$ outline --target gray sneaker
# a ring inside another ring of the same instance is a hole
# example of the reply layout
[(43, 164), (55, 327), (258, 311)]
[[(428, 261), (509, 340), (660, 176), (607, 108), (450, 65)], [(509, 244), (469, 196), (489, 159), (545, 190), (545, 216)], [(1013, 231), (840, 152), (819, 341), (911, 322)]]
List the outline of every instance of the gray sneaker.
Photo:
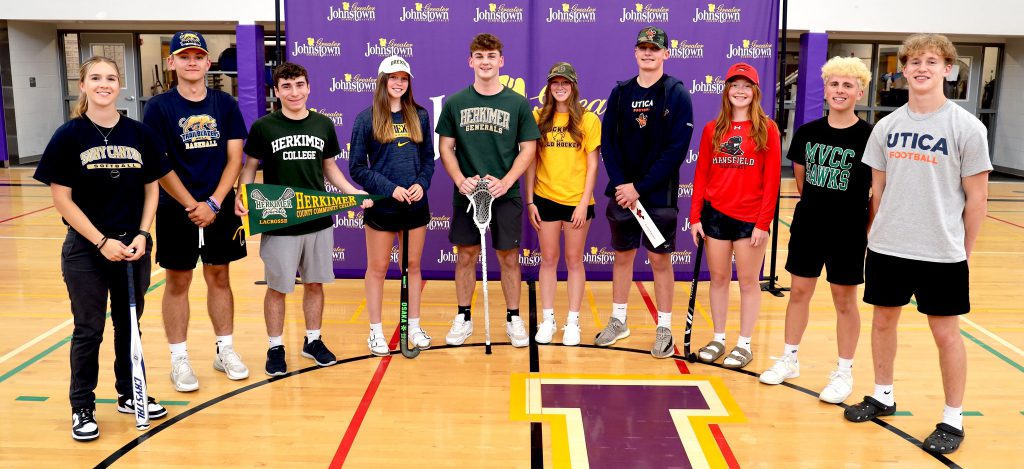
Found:
[(664, 327), (657, 327), (656, 332), (656, 338), (651, 350), (651, 354), (656, 358), (666, 358), (672, 356), (674, 349), (674, 339), (670, 328)]
[(618, 340), (629, 337), (630, 332), (624, 323), (617, 319), (618, 318), (611, 317), (606, 326), (595, 338), (594, 345), (601, 346), (611, 346)]

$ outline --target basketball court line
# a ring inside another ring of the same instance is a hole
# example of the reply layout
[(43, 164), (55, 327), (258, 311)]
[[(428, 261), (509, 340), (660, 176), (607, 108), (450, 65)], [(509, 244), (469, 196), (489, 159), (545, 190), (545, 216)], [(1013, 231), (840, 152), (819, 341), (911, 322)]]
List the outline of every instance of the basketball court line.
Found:
[[(51, 329), (41, 334), (15, 349), (0, 357), (0, 365), (22, 352), (26, 349), (34, 345), (73, 323), (73, 318), (70, 318)], [(147, 290), (147, 294), (159, 287), (164, 282), (162, 281), (153, 285)], [(161, 268), (151, 274), (151, 279), (159, 274), (165, 271)], [(10, 377), (6, 373), (0, 377), (0, 382), (2, 382)]]
[(0, 220), (0, 223), (3, 223), (29, 215), (47, 210), (54, 207), (54, 205), (49, 205), (49, 206), (39, 209), (28, 212), (12, 217), (6, 219)]

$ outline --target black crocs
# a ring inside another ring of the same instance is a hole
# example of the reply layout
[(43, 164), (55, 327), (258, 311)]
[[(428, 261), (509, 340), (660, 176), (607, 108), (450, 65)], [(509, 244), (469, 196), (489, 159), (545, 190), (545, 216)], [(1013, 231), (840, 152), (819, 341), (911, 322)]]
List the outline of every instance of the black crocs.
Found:
[(893, 415), (896, 410), (896, 405), (888, 406), (882, 403), (870, 396), (865, 396), (862, 402), (849, 407), (843, 412), (846, 419), (852, 422), (863, 422), (871, 420), (877, 417)]
[(929, 453), (948, 454), (955, 452), (963, 441), (965, 436), (965, 432), (945, 423), (938, 423), (936, 428), (924, 441), (921, 448)]

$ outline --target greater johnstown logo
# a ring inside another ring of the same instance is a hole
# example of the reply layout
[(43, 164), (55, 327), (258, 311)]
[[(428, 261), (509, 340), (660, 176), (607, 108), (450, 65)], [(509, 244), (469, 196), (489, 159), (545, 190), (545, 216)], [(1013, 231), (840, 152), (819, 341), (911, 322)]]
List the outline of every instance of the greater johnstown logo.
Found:
[(725, 80), (720, 76), (705, 75), (703, 80), (692, 79), (692, 85), (690, 91), (691, 94), (721, 95), (723, 93), (725, 86)]
[(341, 57), (341, 46), (340, 42), (334, 41), (325, 41), (321, 38), (307, 37), (305, 42), (294, 41), (291, 53), (291, 57), (296, 57), (301, 56), (322, 58), (327, 57)]
[(503, 3), (499, 4), (493, 3), (488, 3), (487, 8), (483, 9), (477, 7), (475, 13), (474, 22), (509, 23), (524, 23), (524, 8), (517, 6), (507, 6)]
[[(689, 251), (675, 251), (671, 253), (670, 259), (673, 265), (684, 264), (691, 264), (693, 259), (693, 254)], [(649, 259), (645, 259), (644, 264), (649, 266), (650, 262)]]
[(434, 231), (438, 230), (449, 231), (451, 228), (451, 217), (447, 216), (434, 216), (431, 212), (431, 218), (427, 226), (427, 230)]
[(394, 39), (388, 39), (381, 37), (375, 42), (366, 42), (367, 48), (365, 57), (375, 56), (386, 57), (394, 55), (398, 55), (404, 57), (414, 57), (414, 47), (412, 43), (399, 41)]
[(758, 59), (769, 58), (773, 56), (773, 45), (768, 42), (745, 39), (739, 44), (729, 43), (729, 51), (725, 58), (735, 58), (737, 57), (749, 59)]
[[(341, 150), (339, 154), (334, 159), (340, 159), (348, 161), (350, 159), (351, 147), (351, 143), (346, 143), (344, 147)], [(342, 192), (338, 190), (334, 192)]]
[(588, 250), (584, 252), (583, 261), (585, 264), (598, 265), (609, 265), (614, 264), (615, 258), (615, 251), (603, 247), (601, 248), (591, 246)]
[[(253, 203), (254, 210), (260, 211), (260, 219), (265, 221), (268, 217), (275, 216), (281, 218), (280, 223), (287, 223), (287, 210), (293, 208), (293, 202), (295, 193), (291, 188), (287, 188), (276, 200), (271, 200), (267, 197), (259, 190), (254, 190), (249, 193), (249, 197)], [(272, 223), (277, 223), (277, 220)]]
[(635, 3), (632, 9), (628, 8), (622, 8), (622, 17), (618, 20), (623, 23), (627, 22), (640, 23), (650, 23), (659, 22), (666, 23), (670, 21), (670, 8), (663, 6), (653, 6), (649, 4)]
[(343, 113), (334, 111), (330, 111), (323, 109), (309, 108), (309, 111), (318, 113), (326, 117), (331, 120), (335, 127), (342, 127), (344, 124)]
[(686, 40), (679, 41), (681, 40), (672, 39), (669, 44), (669, 50), (670, 58), (683, 59), (700, 59), (704, 58), (704, 44), (698, 42), (692, 43)]
[(686, 165), (687, 164), (691, 164), (696, 162), (699, 154), (691, 149), (687, 149), (687, 156), (685, 160)]
[(357, 2), (341, 2), (341, 9), (337, 8), (333, 5), (329, 6), (329, 11), (326, 17), (327, 21), (350, 21), (354, 22), (367, 21), (375, 21), (376, 17), (376, 7), (367, 5), (362, 5)]
[(687, 184), (680, 184), (678, 187), (678, 193), (677, 198), (688, 198), (692, 197), (693, 191), (693, 183), (689, 183)]
[(217, 128), (217, 120), (208, 114), (202, 114), (200, 115), (194, 115), (180, 119), (178, 123), (183, 132), (180, 136), (185, 145), (185, 149), (196, 149), (201, 148), (216, 147), (221, 134)]
[(364, 213), (361, 211), (349, 210), (342, 213), (334, 214), (334, 221), (333, 228), (363, 229), (364, 223)]
[(430, 3), (425, 3), (416, 2), (412, 8), (402, 6), (402, 14), (398, 21), (404, 22), (408, 21), (433, 23), (438, 22), (450, 22), (449, 15), (450, 11), (449, 7), (441, 5), (435, 6)]
[(706, 11), (696, 7), (693, 23), (701, 22), (708, 23), (737, 23), (741, 22), (741, 8), (733, 6), (718, 5), (708, 3)]
[(337, 261), (345, 261), (346, 254), (345, 252), (345, 248), (335, 247), (332, 252), (332, 260)]
[(577, 4), (562, 3), (560, 8), (549, 8), (549, 12), (546, 21), (549, 23), (553, 22), (568, 23), (595, 23), (597, 20), (597, 11), (596, 7), (590, 6), (580, 6)]
[(535, 267), (540, 265), (542, 259), (540, 251), (538, 250), (523, 249), (521, 254), (519, 256), (519, 262), (521, 266), (526, 266)]
[(346, 72), (341, 78), (337, 77), (331, 77), (331, 84), (329, 90), (332, 93), (339, 91), (343, 92), (362, 93), (364, 92), (371, 93), (375, 91), (377, 86), (377, 77), (363, 77), (359, 74), (354, 75)]

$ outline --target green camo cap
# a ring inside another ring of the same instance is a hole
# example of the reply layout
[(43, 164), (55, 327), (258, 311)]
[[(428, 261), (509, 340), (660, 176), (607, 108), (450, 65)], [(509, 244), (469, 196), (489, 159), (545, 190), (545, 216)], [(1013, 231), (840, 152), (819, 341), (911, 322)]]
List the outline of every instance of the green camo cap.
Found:
[(637, 46), (643, 43), (650, 43), (655, 45), (662, 49), (667, 49), (667, 36), (664, 30), (654, 26), (649, 26), (642, 29), (637, 36), (636, 44)]
[(566, 62), (558, 62), (551, 68), (547, 77), (547, 81), (555, 77), (563, 77), (574, 83), (578, 83), (576, 71), (572, 65)]

